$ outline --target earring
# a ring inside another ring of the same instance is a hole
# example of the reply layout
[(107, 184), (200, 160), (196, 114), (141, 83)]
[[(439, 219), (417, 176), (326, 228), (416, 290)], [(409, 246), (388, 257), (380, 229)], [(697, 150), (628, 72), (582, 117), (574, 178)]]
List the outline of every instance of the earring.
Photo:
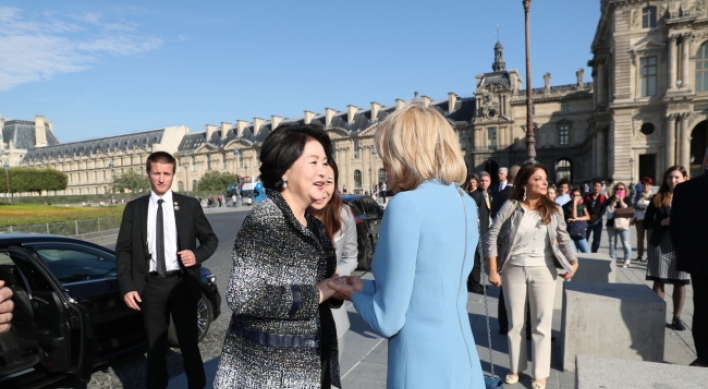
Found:
[(526, 188), (524, 188), (524, 191), (522, 201), (525, 201), (527, 196), (526, 195)]
[(284, 191), (287, 187), (287, 180), (286, 178), (282, 178), (283, 184), (282, 183), (282, 188)]

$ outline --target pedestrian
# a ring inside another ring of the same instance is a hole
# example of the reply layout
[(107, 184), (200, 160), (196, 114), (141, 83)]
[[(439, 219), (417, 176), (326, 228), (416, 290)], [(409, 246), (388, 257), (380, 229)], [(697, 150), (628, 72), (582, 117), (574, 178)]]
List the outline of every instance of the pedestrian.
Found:
[(559, 207), (547, 197), (547, 169), (541, 164), (528, 164), (523, 166), (516, 176), (512, 194), (499, 211), (484, 240), (484, 255), (489, 262), (489, 283), (503, 288), (506, 299), (506, 307), (510, 323), (508, 335), (509, 347), (510, 371), (505, 378), (506, 383), (512, 385), (518, 383), (520, 374), (526, 369), (527, 359), (526, 340), (522, 338), (528, 301), (530, 309), (533, 349), (533, 388), (545, 389), (547, 378), (550, 374), (552, 318), (557, 277), (570, 278), (577, 272), (578, 262)]
[[(348, 205), (344, 204), (336, 191), (339, 174), (335, 160), (329, 160), (328, 165), (322, 199), (318, 200), (309, 207), (309, 212), (324, 224), (324, 232), (334, 245), (336, 253), (336, 265), (335, 276), (339, 277), (348, 276), (355, 270), (358, 264), (358, 250), (357, 231), (353, 213)], [(350, 327), (350, 323), (346, 309), (343, 307), (333, 308), (332, 312), (336, 327), (338, 342), (338, 348), (340, 359), (344, 349), (344, 336)]]
[(238, 193), (234, 192), (231, 197), (232, 207), (237, 207), (237, 194)]
[(590, 217), (586, 207), (582, 202), (582, 194), (580, 188), (575, 188), (570, 191), (570, 196), (572, 200), (561, 207), (563, 211), (567, 224), (567, 230), (575, 246), (576, 250), (582, 253), (586, 253), (590, 252), (586, 238), (587, 221), (589, 221)]
[(496, 194), (504, 190), (507, 186), (511, 184), (509, 176), (509, 169), (506, 167), (502, 167), (498, 169), (497, 174), (499, 182), (492, 186), (491, 195), (494, 197)]
[(564, 178), (559, 181), (557, 186), (558, 188), (558, 194), (555, 200), (556, 205), (557, 204), (561, 207), (568, 203), (572, 201), (571, 195), (570, 194), (570, 190), (573, 188), (568, 179)]
[(644, 261), (645, 237), (646, 235), (647, 248), (651, 238), (652, 230), (645, 230), (643, 222), (647, 208), (653, 195), (651, 189), (653, 185), (653, 179), (649, 177), (646, 177), (641, 180), (640, 190), (636, 194), (633, 206), (635, 211), (634, 216), (634, 224), (636, 229), (637, 239), (637, 261)]
[(327, 162), (332, 159), (332, 142), (324, 130), (314, 125), (279, 126), (264, 139), (260, 153), (260, 178), (267, 193), (262, 202), (256, 204), (237, 234), (232, 255), (233, 263), (226, 300), (232, 311), (231, 322), (226, 334), (214, 384), (215, 389), (282, 388), (320, 388), (341, 387), (337, 347), (337, 335), (331, 308), (341, 307), (342, 301), (330, 299), (334, 292), (328, 287), (328, 278), (334, 275), (336, 267), (336, 254), (331, 242), (322, 232), (325, 227), (306, 210), (323, 196)]
[(663, 301), (665, 284), (673, 284), (673, 317), (671, 325), (676, 331), (684, 331), (685, 327), (680, 319), (686, 295), (686, 286), (691, 282), (689, 273), (677, 269), (677, 260), (676, 251), (672, 243), (670, 233), (672, 199), (675, 188), (686, 180), (688, 175), (686, 170), (681, 166), (672, 166), (664, 174), (657, 194), (653, 196), (647, 208), (643, 224), (645, 229), (653, 231), (648, 247), (648, 258), (646, 279), (653, 281), (653, 289)]
[(469, 172), (466, 179), (464, 189), (468, 194), (470, 194), (478, 190), (479, 185), (479, 181), (480, 179), (478, 175), (472, 172)]
[[(374, 139), (378, 152), (387, 170), (388, 181), (395, 194), (384, 215), (373, 262), (374, 281), (353, 277), (331, 281), (330, 286), (352, 301), (357, 311), (374, 332), (388, 339), (388, 363), (387, 388), (427, 389), (432, 388), (484, 388), (483, 375), (466, 307), (468, 296), (464, 288), (467, 277), (473, 267), (474, 253), (478, 237), (476, 205), (460, 186), (466, 179), (466, 166), (459, 149), (458, 137), (448, 122), (437, 110), (416, 105), (409, 105), (392, 113), (379, 125)], [(432, 198), (437, 202), (435, 207), (429, 206)]]
[(223, 197), (220, 193), (217, 197), (218, 202), (218, 206), (219, 208), (222, 207), (223, 199)]
[(628, 221), (625, 225), (621, 219), (626, 219), (617, 214), (618, 209), (629, 208), (628, 199), (626, 198), (627, 190), (626, 185), (622, 182), (618, 182), (614, 187), (613, 196), (607, 200), (605, 215), (607, 220), (606, 224), (609, 242), (609, 254), (612, 259), (617, 260), (616, 250), (617, 248), (617, 241), (620, 240), (623, 246), (624, 254), (623, 267), (626, 268), (630, 266), (631, 262), (631, 250), (630, 233)]
[(148, 343), (146, 388), (166, 388), (168, 384), (168, 372), (166, 360), (167, 344), (167, 333), (171, 317), (174, 322), (189, 388), (205, 388), (206, 379), (202, 360), (198, 346), (197, 306), (201, 296), (200, 282), (201, 278), (200, 267), (215, 251), (218, 245), (218, 240), (200, 206), (195, 199), (172, 192), (171, 187), (177, 163), (171, 154), (160, 151), (148, 155), (146, 169), (151, 188), (151, 193), (130, 202), (125, 208), (116, 244), (116, 269), (120, 293), (128, 307), (142, 313)]
[[(676, 251), (677, 259), (676, 270), (688, 272), (691, 276), (691, 280), (693, 288), (693, 303), (694, 307), (692, 327), (692, 332), (697, 358), (690, 364), (693, 366), (708, 367), (708, 261), (705, 256), (708, 251), (708, 222), (708, 203), (705, 198), (708, 188), (708, 170), (704, 170), (702, 174), (675, 187), (671, 204), (670, 221), (669, 227), (673, 246)], [(703, 169), (708, 168), (708, 149), (703, 162)]]
[[(491, 175), (485, 171), (480, 173), (478, 180), (479, 185), (476, 191), (468, 192), (469, 195), (474, 199), (478, 209), (478, 221), (480, 236), (484, 236), (488, 230), (491, 222), (491, 197), (487, 191), (491, 185)], [(468, 292), (480, 294), (485, 293), (481, 281), (481, 261), (480, 244), (479, 242), (475, 251), (474, 266), (471, 273), (468, 277), (467, 282), (467, 286)], [(470, 183), (469, 178), (466, 182)]]
[(587, 224), (586, 239), (589, 244), (591, 233), (593, 236), (593, 240), (591, 248), (591, 253), (597, 253), (600, 245), (601, 238), (603, 227), (603, 216), (605, 212), (605, 207), (607, 200), (606, 196), (602, 192), (603, 184), (599, 181), (595, 181), (593, 184), (593, 191), (584, 197), (583, 203), (588, 211), (590, 218)]
[[(491, 216), (493, 220), (497, 213), (502, 206), (511, 195), (513, 188), (513, 184), (516, 175), (520, 169), (520, 166), (514, 164), (510, 169), (505, 168), (505, 178), (508, 179), (508, 183), (507, 183), (502, 191), (498, 191), (496, 194), (491, 192), (490, 193), (492, 197)], [(493, 183), (489, 188), (499, 187)]]
[(548, 196), (551, 200), (555, 202), (555, 200), (557, 197), (557, 193), (555, 188), (551, 186), (549, 186), (548, 189)]
[(590, 188), (588, 182), (585, 182), (583, 185), (583, 195), (585, 195), (589, 193), (590, 192)]
[(380, 191), (382, 199), (384, 204), (386, 204), (386, 192), (388, 189), (386, 182), (385, 181), (380, 183)]

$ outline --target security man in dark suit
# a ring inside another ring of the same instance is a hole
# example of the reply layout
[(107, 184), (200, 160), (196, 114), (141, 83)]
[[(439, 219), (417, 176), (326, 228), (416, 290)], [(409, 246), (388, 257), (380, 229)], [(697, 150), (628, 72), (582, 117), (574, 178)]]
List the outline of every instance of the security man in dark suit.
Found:
[[(674, 190), (670, 215), (670, 232), (673, 245), (677, 253), (677, 270), (689, 272), (693, 286), (694, 312), (692, 327), (692, 333), (697, 354), (697, 359), (690, 365), (708, 367), (708, 253), (708, 205), (706, 194), (708, 190), (708, 169), (702, 175), (679, 184)], [(708, 167), (708, 149), (703, 167)]]
[[(491, 184), (491, 175), (487, 172), (482, 172), (479, 176), (479, 185), (476, 191), (469, 193), (476, 203), (478, 207), (479, 233), (480, 238), (488, 231), (491, 219), (491, 206), (492, 198), (488, 191)], [(483, 288), (481, 284), (481, 271), (480, 264), (481, 256), (478, 242), (477, 250), (475, 254), (475, 260), (473, 269), (467, 280), (467, 287), (469, 292), (483, 294)]]
[(201, 206), (196, 199), (173, 193), (171, 188), (177, 161), (167, 152), (154, 152), (147, 158), (146, 169), (152, 192), (131, 202), (125, 208), (116, 246), (117, 272), (120, 292), (129, 308), (142, 312), (148, 341), (146, 388), (165, 388), (168, 384), (168, 374), (166, 360), (168, 326), (172, 317), (182, 354), (185, 371), (190, 389), (206, 387), (206, 379), (202, 360), (198, 346), (197, 305), (201, 297), (200, 282), (200, 265), (216, 251), (218, 240), (205, 216)]

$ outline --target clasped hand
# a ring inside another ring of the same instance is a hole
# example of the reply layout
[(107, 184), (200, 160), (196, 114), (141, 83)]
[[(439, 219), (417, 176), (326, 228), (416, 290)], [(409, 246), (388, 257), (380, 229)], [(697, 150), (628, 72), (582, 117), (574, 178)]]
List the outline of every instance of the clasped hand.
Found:
[(320, 293), (320, 303), (321, 303), (331, 298), (342, 300), (350, 300), (353, 293), (363, 290), (363, 281), (360, 277), (352, 276), (347, 276), (339, 277), (335, 276), (331, 278), (325, 279), (317, 283), (316, 285)]

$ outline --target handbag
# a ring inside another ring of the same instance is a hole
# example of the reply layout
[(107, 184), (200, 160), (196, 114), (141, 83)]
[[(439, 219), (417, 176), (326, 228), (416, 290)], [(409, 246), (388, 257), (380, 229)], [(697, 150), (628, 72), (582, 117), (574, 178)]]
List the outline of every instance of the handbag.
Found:
[(567, 230), (572, 240), (580, 240), (586, 238), (586, 232), (587, 224), (585, 220), (581, 221), (576, 221), (572, 222), (567, 225)]
[[(494, 371), (494, 366), (492, 348), (490, 323), (488, 309), (486, 285), (482, 285), (483, 290), (485, 309), (487, 332), (488, 346), (490, 361), (490, 366), (491, 374), (483, 374), (484, 383), (486, 389), (503, 389), (504, 387), (501, 377), (497, 376)], [(481, 274), (485, 274), (484, 263), (484, 259), (481, 250), (481, 245), (477, 245), (478, 254), (480, 255)], [(458, 186), (458, 190), (460, 194), (463, 208), (463, 214), (466, 215), (466, 208), (464, 202), (464, 193)], [(467, 220), (465, 217), (465, 252), (464, 256), (466, 257), (467, 247)], [(478, 230), (479, 228), (479, 222), (478, 224)]]
[(613, 221), (613, 228), (616, 230), (621, 231), (629, 230), (630, 218), (626, 217), (618, 217), (616, 216)]
[(630, 218), (634, 217), (635, 209), (632, 207), (626, 207), (624, 208), (615, 208), (615, 218)]

